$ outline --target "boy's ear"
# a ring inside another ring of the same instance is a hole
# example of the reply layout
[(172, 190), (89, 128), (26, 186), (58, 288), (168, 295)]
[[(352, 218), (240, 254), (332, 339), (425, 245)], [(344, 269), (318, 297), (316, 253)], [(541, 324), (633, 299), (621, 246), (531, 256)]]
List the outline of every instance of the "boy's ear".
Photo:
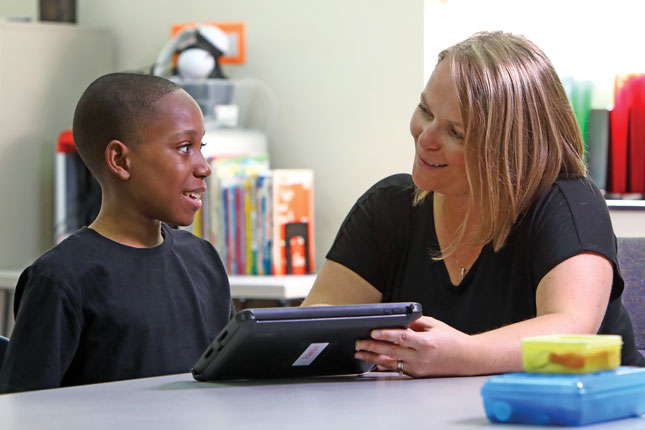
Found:
[(122, 142), (118, 140), (112, 140), (106, 145), (105, 156), (108, 172), (122, 180), (127, 180), (130, 176), (130, 171), (129, 148)]

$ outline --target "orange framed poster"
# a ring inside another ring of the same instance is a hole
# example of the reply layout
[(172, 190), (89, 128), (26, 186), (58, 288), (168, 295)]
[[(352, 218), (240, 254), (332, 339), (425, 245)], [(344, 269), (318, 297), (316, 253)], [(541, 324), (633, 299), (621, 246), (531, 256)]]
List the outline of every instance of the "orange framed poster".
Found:
[(194, 28), (201, 24), (208, 25), (214, 25), (221, 29), (228, 37), (230, 43), (229, 52), (218, 59), (221, 64), (241, 64), (245, 62), (245, 26), (243, 22), (193, 22), (195, 23), (174, 24), (171, 28), (171, 37), (173, 37), (186, 28)]

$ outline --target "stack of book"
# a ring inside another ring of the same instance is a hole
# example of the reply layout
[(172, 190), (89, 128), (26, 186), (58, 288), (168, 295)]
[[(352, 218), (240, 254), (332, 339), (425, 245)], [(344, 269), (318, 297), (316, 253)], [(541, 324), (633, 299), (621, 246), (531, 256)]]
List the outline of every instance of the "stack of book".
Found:
[(230, 275), (266, 275), (301, 274), (314, 272), (314, 255), (313, 170), (299, 169), (270, 170), (267, 154), (226, 157), (219, 156), (209, 159), (212, 173), (208, 180), (208, 190), (203, 197), (202, 206), (191, 227), (193, 234), (211, 241), (219, 253)]
[(605, 191), (608, 198), (617, 199), (645, 199), (645, 73), (627, 73), (615, 75), (613, 93), (613, 107), (593, 107), (592, 102), (596, 89), (591, 81), (577, 80), (572, 77), (562, 77), (562, 82), (570, 101), (585, 141), (585, 149), (589, 175), (600, 189)]

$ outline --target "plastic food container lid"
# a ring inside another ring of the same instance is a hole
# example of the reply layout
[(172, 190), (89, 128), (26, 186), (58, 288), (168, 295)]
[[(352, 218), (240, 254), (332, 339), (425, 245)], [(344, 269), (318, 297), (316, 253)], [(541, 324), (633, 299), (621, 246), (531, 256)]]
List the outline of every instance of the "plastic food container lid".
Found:
[(530, 372), (547, 373), (585, 373), (613, 369), (619, 366), (621, 361), (621, 352), (622, 338), (618, 335), (549, 335), (522, 339), (522, 363), (525, 370)]
[(482, 393), (511, 393), (515, 395), (528, 394), (554, 395), (563, 394), (567, 395), (585, 393), (595, 393), (611, 391), (633, 387), (645, 387), (645, 369), (633, 367), (626, 367), (622, 366), (613, 370), (580, 374), (544, 374), (525, 372), (511, 373), (491, 376), (482, 389)]
[(645, 369), (632, 367), (619, 367), (612, 370), (581, 374), (546, 374), (522, 372), (491, 376), (482, 387), (481, 392), (487, 417), (493, 422), (519, 423), (537, 425), (556, 425), (577, 426), (641, 415), (645, 412)]
[(602, 348), (622, 345), (622, 337), (619, 335), (547, 335), (543, 336), (529, 337), (521, 340), (522, 347), (538, 347), (548, 349), (561, 349), (559, 348), (573, 349)]

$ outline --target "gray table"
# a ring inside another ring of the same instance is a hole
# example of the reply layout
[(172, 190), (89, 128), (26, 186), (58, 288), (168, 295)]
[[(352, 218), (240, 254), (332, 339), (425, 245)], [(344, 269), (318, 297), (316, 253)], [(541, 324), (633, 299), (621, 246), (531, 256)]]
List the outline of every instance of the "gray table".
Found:
[[(359, 377), (343, 377), (254, 382), (214, 383), (197, 383), (189, 374), (185, 374), (18, 394), (0, 395), (0, 428), (16, 430), (30, 429), (143, 429), (254, 429), (334, 430), (341, 429), (495, 429), (499, 430), (528, 429), (524, 426), (490, 424), (485, 417), (480, 392), (485, 377), (462, 378), (410, 379), (390, 373), (372, 373)], [(633, 418), (592, 426), (591, 429), (645, 429), (645, 419)]]

